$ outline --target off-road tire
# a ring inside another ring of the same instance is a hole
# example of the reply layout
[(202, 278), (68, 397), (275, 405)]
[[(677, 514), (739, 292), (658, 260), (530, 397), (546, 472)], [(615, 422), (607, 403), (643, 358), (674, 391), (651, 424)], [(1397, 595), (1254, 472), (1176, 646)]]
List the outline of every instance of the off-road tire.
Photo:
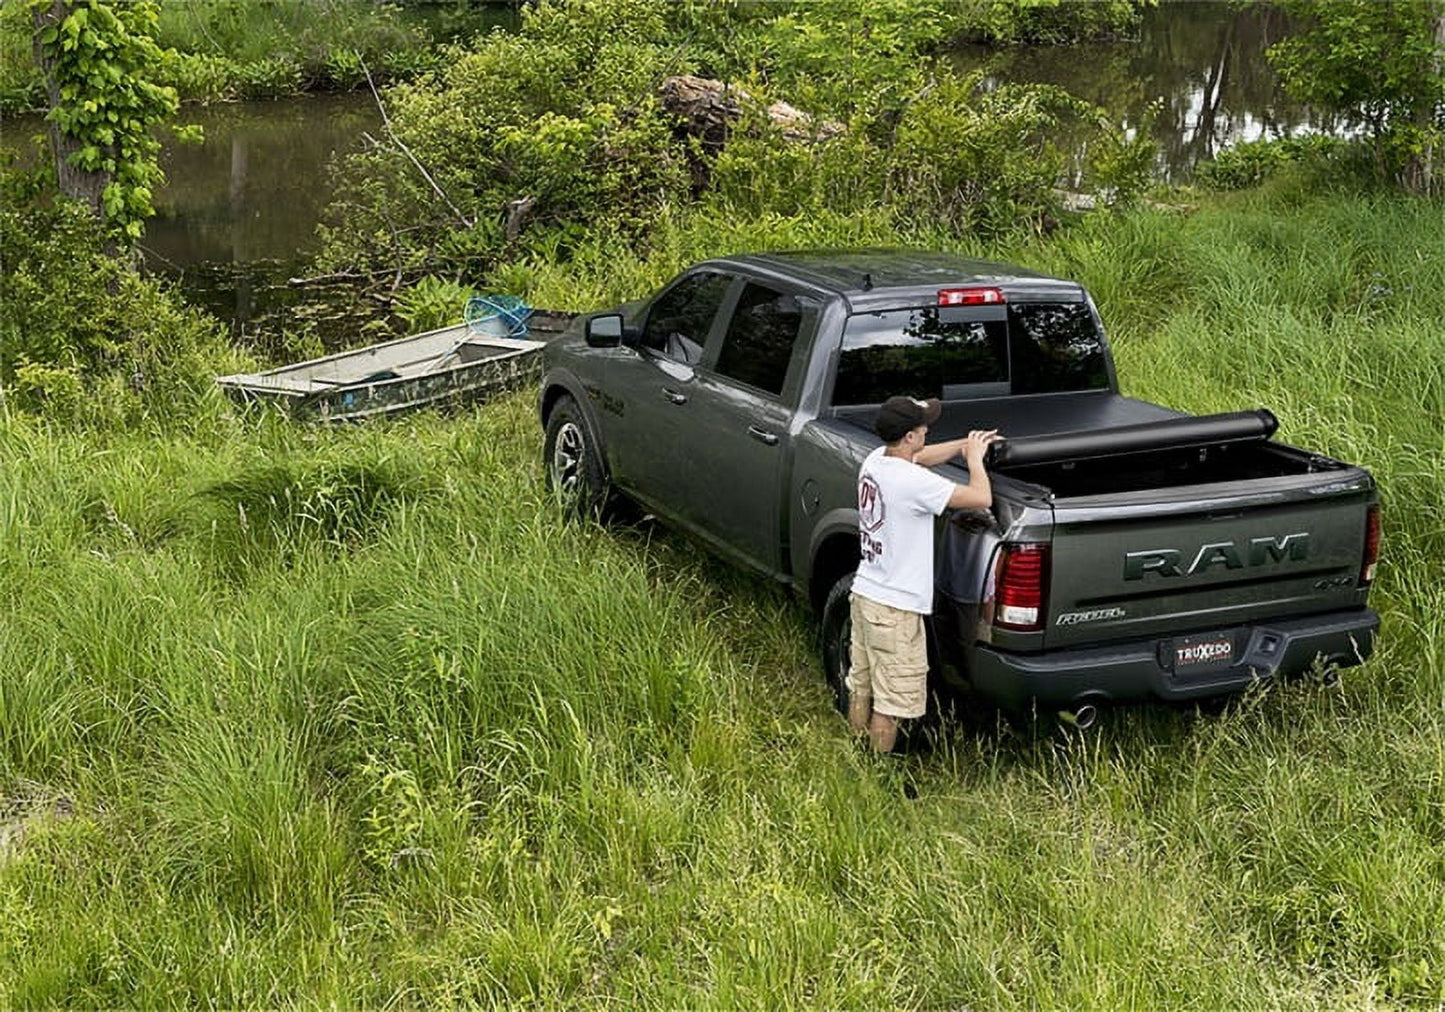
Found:
[(564, 394), (554, 405), (547, 419), (543, 464), (547, 488), (561, 499), (570, 515), (600, 519), (604, 516), (611, 498), (611, 488), (596, 438), (576, 401), (570, 396)]
[(820, 648), (825, 676), (833, 696), (834, 704), (841, 713), (848, 714), (849, 694), (846, 681), (850, 658), (851, 616), (850, 593), (854, 573), (847, 573), (838, 579), (828, 591), (820, 614)]

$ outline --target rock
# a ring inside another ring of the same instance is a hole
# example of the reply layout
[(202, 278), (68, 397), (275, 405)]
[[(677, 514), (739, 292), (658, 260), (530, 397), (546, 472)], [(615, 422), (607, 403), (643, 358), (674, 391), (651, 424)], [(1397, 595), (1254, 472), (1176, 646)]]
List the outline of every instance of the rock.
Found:
[[(676, 75), (664, 80), (659, 91), (664, 109), (678, 116), (683, 121), (685, 132), (701, 139), (705, 147), (715, 150), (725, 145), (729, 133), (747, 108), (756, 106), (756, 100), (745, 90), (721, 81), (689, 75)], [(781, 129), (783, 136), (790, 141), (803, 142), (824, 141), (841, 133), (844, 129), (841, 123), (819, 120), (786, 102), (777, 101), (766, 109), (767, 117)]]

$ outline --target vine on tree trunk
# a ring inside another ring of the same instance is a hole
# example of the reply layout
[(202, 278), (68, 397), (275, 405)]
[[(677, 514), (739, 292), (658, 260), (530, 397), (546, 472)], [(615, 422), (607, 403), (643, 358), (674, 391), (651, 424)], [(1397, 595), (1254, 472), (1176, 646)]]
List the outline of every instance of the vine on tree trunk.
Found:
[(153, 214), (152, 191), (164, 178), (157, 159), (160, 144), (152, 135), (152, 127), (176, 114), (179, 106), (175, 89), (154, 83), (171, 54), (154, 43), (159, 6), (151, 0), (113, 3), (95, 0), (29, 0), (34, 17), (36, 57), (45, 76), (50, 109), (48, 118), (60, 192), (84, 202), (105, 224), (115, 238), (132, 242), (142, 235), (145, 219)]

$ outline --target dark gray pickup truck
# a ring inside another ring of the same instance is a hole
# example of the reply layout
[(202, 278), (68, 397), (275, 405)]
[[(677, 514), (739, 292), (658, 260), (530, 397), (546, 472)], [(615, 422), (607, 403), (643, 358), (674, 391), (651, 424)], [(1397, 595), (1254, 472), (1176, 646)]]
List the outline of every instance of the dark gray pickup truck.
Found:
[[(1267, 410), (1197, 418), (1122, 395), (1095, 305), (1080, 285), (1011, 266), (917, 251), (863, 250), (758, 254), (706, 261), (683, 273), (650, 300), (582, 319), (545, 349), (540, 401), (548, 479), (586, 509), (605, 510), (619, 494), (703, 540), (720, 554), (794, 586), (820, 614), (824, 667), (841, 703), (847, 662), (847, 590), (859, 556), (856, 480), (861, 459), (880, 442), (870, 426), (878, 403), (895, 393), (941, 398), (945, 408), (929, 442), (996, 427), (1007, 439), (991, 448), (992, 510), (949, 514), (940, 519), (930, 650), (938, 685), (968, 686), (1009, 709), (1056, 708), (1090, 720), (1098, 703), (1141, 699), (1186, 700), (1240, 691), (1257, 680), (1361, 663), (1371, 651), (1379, 617), (1366, 604), (1380, 543), (1375, 482), (1360, 468), (1272, 440), (1277, 423)], [(961, 459), (936, 469), (956, 481), (967, 480)]]

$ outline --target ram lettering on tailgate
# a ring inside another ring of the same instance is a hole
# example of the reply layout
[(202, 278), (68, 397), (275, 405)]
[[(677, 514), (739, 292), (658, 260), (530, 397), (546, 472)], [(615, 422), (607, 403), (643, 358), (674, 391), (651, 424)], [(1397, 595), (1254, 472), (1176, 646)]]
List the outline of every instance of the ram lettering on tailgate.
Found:
[(1190, 576), (1209, 571), (1213, 567), (1222, 566), (1227, 570), (1307, 561), (1309, 551), (1309, 533), (1299, 532), (1276, 537), (1251, 538), (1243, 547), (1234, 541), (1207, 543), (1200, 547), (1187, 567), (1181, 566), (1185, 555), (1176, 549), (1159, 549), (1126, 553), (1124, 563), (1124, 580), (1140, 580), (1150, 573), (1163, 577)]

